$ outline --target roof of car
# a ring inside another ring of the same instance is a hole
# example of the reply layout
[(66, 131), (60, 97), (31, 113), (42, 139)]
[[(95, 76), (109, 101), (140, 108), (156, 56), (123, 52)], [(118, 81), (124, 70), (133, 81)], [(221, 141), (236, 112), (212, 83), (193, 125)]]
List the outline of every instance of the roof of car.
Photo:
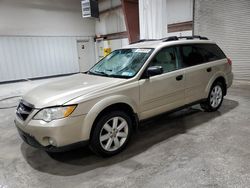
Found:
[(209, 40), (205, 37), (199, 37), (201, 36), (190, 38), (193, 36), (186, 36), (189, 38), (183, 37), (174, 37), (174, 39), (171, 37), (155, 40), (157, 39), (142, 40), (133, 43), (129, 45), (124, 47), (125, 48), (159, 48), (167, 46), (182, 44), (202, 43), (214, 43), (213, 41)]

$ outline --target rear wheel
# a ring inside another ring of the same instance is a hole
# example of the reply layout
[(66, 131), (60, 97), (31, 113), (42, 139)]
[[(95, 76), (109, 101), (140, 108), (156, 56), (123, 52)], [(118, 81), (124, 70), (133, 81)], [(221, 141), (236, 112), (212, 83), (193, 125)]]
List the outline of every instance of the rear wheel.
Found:
[(90, 140), (90, 148), (96, 153), (104, 157), (106, 157), (114, 155), (122, 151), (126, 146), (129, 140), (130, 140), (132, 128), (132, 121), (130, 117), (125, 113), (121, 111), (113, 111), (113, 112), (105, 114), (98, 120), (94, 129), (93, 132), (92, 136)]
[(224, 94), (223, 89), (226, 89), (222, 86), (224, 85), (220, 82), (215, 82), (212, 86), (210, 90), (209, 95), (206, 101), (202, 103), (201, 104), (201, 108), (205, 110), (210, 112), (218, 110), (221, 105), (223, 101)]

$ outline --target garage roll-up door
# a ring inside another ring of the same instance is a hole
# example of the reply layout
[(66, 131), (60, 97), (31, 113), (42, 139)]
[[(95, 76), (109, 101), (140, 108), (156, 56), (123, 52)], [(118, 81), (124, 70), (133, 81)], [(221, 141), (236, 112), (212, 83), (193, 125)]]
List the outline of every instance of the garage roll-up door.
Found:
[(232, 0), (195, 0), (194, 17), (194, 34), (207, 36), (210, 39), (214, 40), (221, 47), (228, 57), (232, 58), (233, 64), (233, 71), (235, 75), (235, 79), (240, 80), (245, 80), (250, 81), (250, 0), (238, 0), (240, 1)]

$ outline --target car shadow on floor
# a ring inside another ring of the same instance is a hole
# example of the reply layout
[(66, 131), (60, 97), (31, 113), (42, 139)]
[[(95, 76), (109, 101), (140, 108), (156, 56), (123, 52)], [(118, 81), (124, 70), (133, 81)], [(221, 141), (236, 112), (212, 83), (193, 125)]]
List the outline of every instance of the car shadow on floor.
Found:
[(173, 113), (161, 115), (141, 123), (138, 132), (134, 134), (131, 141), (126, 149), (121, 153), (110, 158), (103, 158), (95, 155), (86, 147), (66, 152), (49, 154), (43, 151), (31, 147), (24, 143), (21, 146), (21, 151), (28, 164), (33, 168), (39, 171), (61, 176), (70, 176), (86, 172), (98, 168), (115, 164), (129, 159), (132, 157), (144, 152), (155, 145), (172, 137), (187, 133), (189, 129), (191, 129), (197, 126), (205, 126), (205, 123), (225, 114), (238, 106), (238, 102), (233, 100), (225, 99), (222, 106), (219, 111), (208, 113), (201, 110), (198, 105), (178, 111)]

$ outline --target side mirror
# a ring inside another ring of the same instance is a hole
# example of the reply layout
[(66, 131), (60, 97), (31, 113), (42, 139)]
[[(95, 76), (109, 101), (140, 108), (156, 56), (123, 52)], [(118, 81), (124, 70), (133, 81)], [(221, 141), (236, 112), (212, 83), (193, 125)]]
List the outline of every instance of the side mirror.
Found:
[(146, 72), (146, 76), (147, 78), (157, 75), (159, 75), (163, 73), (163, 69), (162, 66), (151, 66), (150, 68), (149, 66)]

